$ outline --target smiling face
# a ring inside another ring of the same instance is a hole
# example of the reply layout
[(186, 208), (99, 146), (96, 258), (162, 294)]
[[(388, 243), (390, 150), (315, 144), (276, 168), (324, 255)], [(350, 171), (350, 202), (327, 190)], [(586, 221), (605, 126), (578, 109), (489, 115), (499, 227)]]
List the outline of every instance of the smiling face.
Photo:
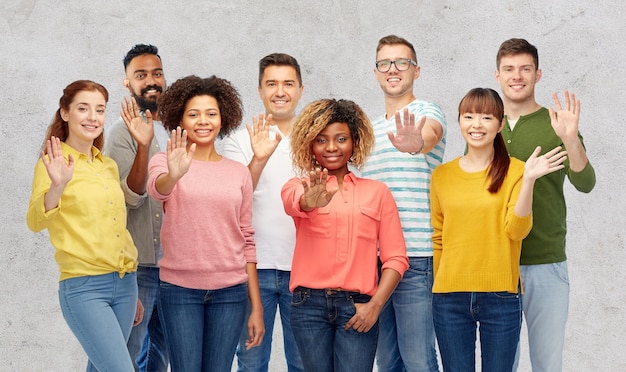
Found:
[(195, 96), (188, 100), (185, 106), (180, 124), (181, 128), (187, 131), (188, 139), (188, 146), (195, 142), (199, 146), (213, 145), (215, 140), (219, 133), (221, 128), (221, 119), (219, 106), (217, 101), (214, 97), (207, 95)]
[(153, 54), (142, 54), (132, 59), (126, 69), (126, 78), (123, 82), (133, 98), (134, 96), (141, 110), (150, 109), (152, 113), (157, 113), (157, 100), (161, 95), (165, 89), (166, 83), (160, 58)]
[(348, 124), (340, 122), (328, 124), (323, 131), (319, 133), (313, 142), (312, 147), (312, 151), (316, 160), (322, 168), (328, 169), (328, 174), (336, 176), (340, 181), (348, 172), (348, 164), (353, 152), (353, 141)]
[(106, 113), (106, 100), (102, 93), (98, 91), (79, 91), (74, 97), (67, 110), (60, 109), (61, 117), (68, 124), (68, 136), (65, 142), (69, 145), (78, 150), (87, 153), (91, 147), (95, 139), (102, 134), (104, 128)]
[[(413, 94), (413, 85), (415, 80), (419, 77), (421, 67), (411, 64), (407, 70), (403, 71), (398, 71), (396, 65), (392, 64), (390, 70), (386, 72), (380, 72), (374, 67), (374, 74), (386, 97), (401, 97)], [(385, 60), (395, 61), (400, 58), (415, 60), (416, 58), (408, 46), (401, 44), (394, 44), (392, 45), (385, 45), (377, 52), (376, 61)]]
[(492, 148), (495, 137), (500, 131), (502, 127), (502, 121), (492, 114), (468, 112), (459, 115), (459, 122), (461, 134), (467, 143), (469, 148)]
[(535, 84), (541, 79), (541, 70), (537, 69), (532, 55), (525, 53), (502, 56), (500, 61), (500, 65), (495, 73), (496, 79), (500, 85), (502, 93), (506, 101), (518, 103), (523, 103), (531, 101), (534, 102), (534, 96)]
[(272, 65), (265, 68), (261, 80), (261, 84), (258, 88), (259, 95), (263, 102), (266, 112), (272, 115), (275, 121), (279, 122), (284, 121), (290, 122), (295, 116), (297, 106), (302, 96), (303, 87), (300, 85), (295, 67), (285, 65)]

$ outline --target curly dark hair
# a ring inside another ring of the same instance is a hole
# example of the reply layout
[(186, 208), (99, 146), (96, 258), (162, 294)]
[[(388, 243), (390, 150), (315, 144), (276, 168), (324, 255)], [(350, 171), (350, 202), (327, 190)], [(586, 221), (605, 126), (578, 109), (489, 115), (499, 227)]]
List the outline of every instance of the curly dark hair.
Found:
[(228, 81), (214, 75), (208, 78), (201, 78), (195, 75), (191, 75), (178, 80), (171, 85), (159, 99), (158, 104), (160, 117), (165, 128), (169, 131), (174, 130), (180, 125), (187, 102), (194, 97), (198, 96), (207, 95), (216, 99), (220, 111), (221, 121), (221, 128), (218, 136), (221, 138), (229, 134), (238, 127), (242, 120), (243, 114), (243, 105), (239, 94), (235, 87)]
[(373, 147), (375, 139), (371, 123), (364, 111), (353, 101), (342, 99), (322, 99), (313, 102), (306, 106), (294, 121), (291, 134), (292, 160), (295, 167), (304, 173), (314, 169), (314, 160), (311, 148), (314, 140), (328, 125), (335, 123), (344, 123), (348, 125), (353, 142), (353, 149), (352, 164), (357, 168), (361, 168), (364, 164)]

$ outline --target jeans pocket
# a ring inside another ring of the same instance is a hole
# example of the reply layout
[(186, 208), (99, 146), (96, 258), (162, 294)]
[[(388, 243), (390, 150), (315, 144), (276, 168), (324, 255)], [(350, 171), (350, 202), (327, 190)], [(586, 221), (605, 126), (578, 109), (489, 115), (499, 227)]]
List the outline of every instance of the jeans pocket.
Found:
[(300, 306), (304, 304), (307, 300), (309, 296), (308, 295), (305, 291), (300, 290), (296, 290), (293, 292), (291, 304), (293, 306)]
[(492, 292), (493, 295), (499, 299), (505, 300), (510, 299), (519, 299), (519, 294), (517, 293), (512, 293), (504, 291), (500, 292)]
[(92, 276), (83, 276), (79, 277), (71, 278), (63, 280), (60, 284), (64, 290), (69, 291), (78, 289), (83, 286), (87, 284), (90, 280)]
[(566, 284), (569, 285), (569, 279), (567, 265), (567, 261), (562, 261), (564, 262), (560, 262), (551, 264), (551, 265), (555, 272), (557, 277), (561, 280)]

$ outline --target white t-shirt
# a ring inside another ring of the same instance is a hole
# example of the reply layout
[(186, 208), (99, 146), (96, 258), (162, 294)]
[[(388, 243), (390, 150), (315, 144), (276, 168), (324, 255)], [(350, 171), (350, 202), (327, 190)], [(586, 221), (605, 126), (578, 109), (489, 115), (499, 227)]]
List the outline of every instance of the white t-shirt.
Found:
[[(282, 139), (263, 170), (253, 195), (253, 226), (255, 230), (255, 235), (258, 269), (272, 269), (286, 271), (290, 271), (295, 243), (295, 226), (292, 218), (285, 213), (281, 197), (282, 186), (291, 178), (298, 175), (294, 169), (291, 159), (290, 138), (281, 133), (276, 126), (272, 126), (271, 131), (280, 133)], [(223, 140), (223, 156), (239, 162), (247, 166), (253, 158), (253, 152), (250, 143), (250, 138), (246, 128), (242, 127)]]

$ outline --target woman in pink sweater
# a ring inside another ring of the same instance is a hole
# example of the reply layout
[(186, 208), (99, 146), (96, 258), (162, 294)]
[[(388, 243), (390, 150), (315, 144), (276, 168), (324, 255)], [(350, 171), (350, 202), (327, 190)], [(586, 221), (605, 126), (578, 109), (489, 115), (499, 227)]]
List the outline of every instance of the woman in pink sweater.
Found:
[[(292, 265), (290, 288), (293, 292), (291, 319), (291, 327), (306, 371), (324, 371), (347, 372), (372, 370), (376, 350), (378, 333), (378, 315), (408, 267), (408, 260), (397, 208), (392, 194), (384, 183), (355, 176), (348, 167), (348, 162), (357, 168), (363, 165), (374, 143), (373, 130), (364, 112), (353, 101), (326, 99), (313, 102), (304, 109), (294, 122), (291, 137), (294, 166), (310, 175), (305, 179), (293, 178), (283, 186), (282, 195), (285, 210), (294, 220), (296, 227), (296, 243)], [(382, 264), (382, 274), (379, 282), (378, 271), (379, 258)]]
[(215, 149), (215, 138), (226, 135), (238, 126), (242, 117), (242, 105), (237, 91), (228, 81), (214, 76), (207, 78), (188, 76), (177, 81), (169, 87), (159, 102), (160, 114), (164, 125), (171, 133), (166, 152), (156, 154), (149, 163), (148, 194), (163, 203), (164, 217), (161, 233), (163, 256), (160, 262), (159, 310), (169, 349), (172, 371), (230, 371), (239, 336), (244, 326), (248, 301), (251, 305), (251, 313), (247, 325), (250, 337), (247, 347), (259, 346), (264, 334), (264, 328), (256, 268), (256, 256), (252, 223), (252, 181), (248, 169), (239, 163), (222, 157)]

